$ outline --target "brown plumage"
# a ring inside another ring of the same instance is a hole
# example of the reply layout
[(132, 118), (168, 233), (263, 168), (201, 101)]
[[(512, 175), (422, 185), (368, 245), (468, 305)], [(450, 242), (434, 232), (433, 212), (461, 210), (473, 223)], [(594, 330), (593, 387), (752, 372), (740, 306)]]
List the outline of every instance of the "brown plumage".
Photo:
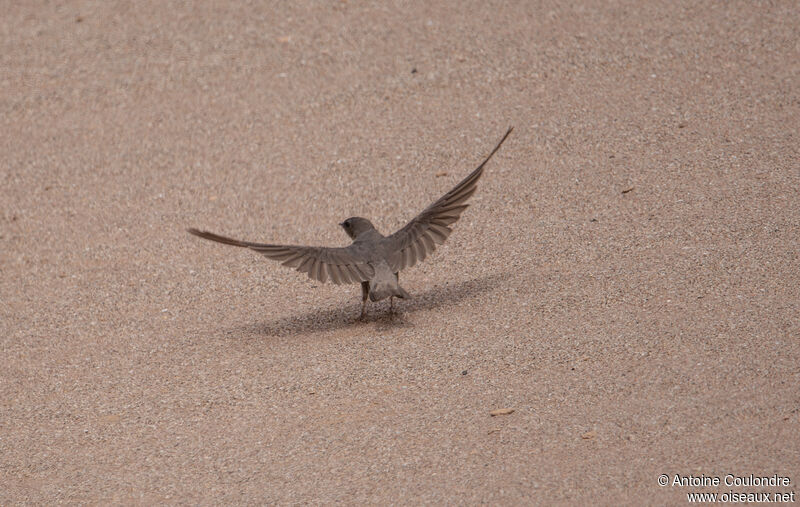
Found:
[(191, 228), (187, 231), (199, 237), (221, 243), (251, 249), (306, 274), (311, 278), (324, 283), (329, 280), (336, 284), (361, 282), (362, 291), (362, 318), (364, 314), (366, 300), (379, 301), (388, 297), (393, 304), (393, 297), (407, 298), (411, 296), (398, 284), (398, 272), (410, 267), (423, 260), (448, 238), (452, 231), (451, 226), (468, 206), (466, 202), (477, 190), (477, 182), (483, 173), (484, 166), (499, 149), (513, 129), (510, 128), (492, 151), (478, 167), (451, 190), (429, 206), (402, 228), (390, 236), (384, 236), (378, 232), (369, 220), (359, 217), (352, 217), (339, 224), (354, 241), (348, 247), (318, 247), (287, 245), (277, 245), (242, 241)]

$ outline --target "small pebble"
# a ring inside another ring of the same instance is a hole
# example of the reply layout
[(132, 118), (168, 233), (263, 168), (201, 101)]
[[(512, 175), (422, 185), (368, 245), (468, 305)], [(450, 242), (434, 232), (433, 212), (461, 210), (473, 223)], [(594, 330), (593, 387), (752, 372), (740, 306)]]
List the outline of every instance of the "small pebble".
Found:
[(510, 414), (514, 412), (514, 409), (508, 408), (503, 408), (499, 409), (491, 410), (490, 414), (491, 416), (506, 415)]

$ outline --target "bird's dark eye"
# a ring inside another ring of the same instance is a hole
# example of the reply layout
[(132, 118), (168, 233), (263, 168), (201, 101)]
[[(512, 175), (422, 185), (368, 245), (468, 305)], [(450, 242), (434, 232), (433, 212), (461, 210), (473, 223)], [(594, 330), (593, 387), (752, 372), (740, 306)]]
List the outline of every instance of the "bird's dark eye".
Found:
[(351, 225), (350, 221), (348, 220), (347, 219), (344, 223), (345, 227), (348, 227), (348, 229)]

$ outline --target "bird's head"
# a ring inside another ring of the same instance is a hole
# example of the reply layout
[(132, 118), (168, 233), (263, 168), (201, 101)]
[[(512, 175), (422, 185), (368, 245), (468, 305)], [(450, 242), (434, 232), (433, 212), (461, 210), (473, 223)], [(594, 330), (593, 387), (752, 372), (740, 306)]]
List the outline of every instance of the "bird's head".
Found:
[(360, 234), (374, 229), (374, 227), (370, 221), (364, 218), (358, 217), (351, 217), (339, 224), (352, 239), (356, 239)]

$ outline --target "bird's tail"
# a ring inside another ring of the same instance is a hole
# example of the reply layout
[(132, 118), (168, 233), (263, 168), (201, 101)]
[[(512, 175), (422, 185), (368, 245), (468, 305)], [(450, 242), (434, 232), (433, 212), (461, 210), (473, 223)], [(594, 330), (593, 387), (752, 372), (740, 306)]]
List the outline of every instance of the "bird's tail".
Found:
[(401, 287), (396, 283), (384, 282), (376, 280), (372, 280), (370, 283), (369, 297), (372, 302), (379, 301), (391, 296), (402, 298), (410, 298), (411, 296)]

